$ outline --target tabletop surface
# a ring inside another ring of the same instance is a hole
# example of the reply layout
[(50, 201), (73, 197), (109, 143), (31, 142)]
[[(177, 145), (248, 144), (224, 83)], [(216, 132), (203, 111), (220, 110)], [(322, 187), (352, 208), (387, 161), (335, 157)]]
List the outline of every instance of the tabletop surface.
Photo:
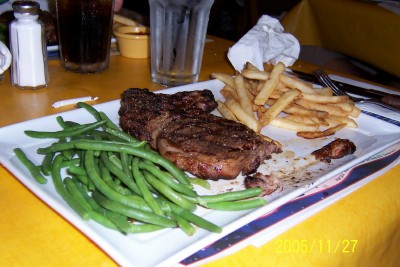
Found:
[[(347, 266), (375, 266), (379, 262), (381, 266), (394, 266), (400, 262), (397, 250), (400, 240), (400, 232), (399, 228), (400, 218), (398, 191), (400, 184), (398, 177), (400, 168), (398, 165), (361, 188), (293, 227), (278, 237), (259, 248), (250, 246), (204, 265), (214, 266), (308, 266), (312, 263), (322, 266), (335, 266), (343, 264)], [(10, 173), (0, 166), (0, 209), (2, 213), (0, 219), (0, 266), (117, 266), (115, 262), (93, 242), (28, 190)], [(8, 72), (0, 83), (0, 127), (32, 119), (73, 109), (74, 105), (56, 109), (51, 106), (55, 101), (84, 96), (99, 96), (97, 103), (118, 99), (124, 90), (131, 87), (159, 90), (166, 87), (150, 82), (149, 59), (130, 59), (117, 55), (111, 56), (109, 69), (99, 74), (78, 74), (64, 71), (57, 60), (49, 60), (50, 81), (48, 87), (37, 90), (21, 90), (11, 86)], [(342, 240), (358, 240), (357, 249), (349, 253), (339, 253), (335, 255), (326, 251), (321, 251), (307, 255), (287, 251), (282, 253), (277, 250), (278, 245), (281, 240), (295, 241), (306, 240), (320, 240), (324, 242)], [(200, 81), (208, 80), (212, 72), (223, 72), (234, 75), (234, 71), (227, 59), (226, 52), (233, 42), (210, 36), (206, 43)], [(297, 62), (293, 68), (309, 71), (313, 67), (303, 62)], [(379, 195), (379, 202), (371, 199)]]

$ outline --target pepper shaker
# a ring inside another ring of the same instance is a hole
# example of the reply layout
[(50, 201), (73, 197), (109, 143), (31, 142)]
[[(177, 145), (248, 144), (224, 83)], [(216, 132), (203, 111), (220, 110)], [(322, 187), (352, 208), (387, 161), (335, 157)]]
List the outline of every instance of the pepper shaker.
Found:
[(39, 3), (32, 1), (15, 1), (12, 5), (14, 12), (15, 20), (10, 25), (10, 45), (12, 57), (11, 72), (11, 81), (13, 85), (23, 89), (35, 89), (47, 86), (48, 81), (47, 48), (44, 28), (42, 24), (38, 19), (39, 9), (40, 8)]

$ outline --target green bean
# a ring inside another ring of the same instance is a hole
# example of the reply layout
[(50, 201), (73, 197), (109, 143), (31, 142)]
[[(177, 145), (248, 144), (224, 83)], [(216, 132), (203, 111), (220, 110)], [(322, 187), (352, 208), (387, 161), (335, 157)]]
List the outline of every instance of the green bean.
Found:
[(171, 216), (177, 223), (179, 228), (183, 231), (189, 236), (191, 236), (195, 234), (196, 230), (195, 228), (190, 222), (179, 215), (175, 214), (171, 214)]
[(69, 167), (77, 165), (81, 162), (80, 161), (78, 158), (70, 159), (66, 159), (63, 154), (64, 160), (61, 165), (62, 168), (71, 168)]
[(53, 153), (49, 153), (44, 156), (41, 166), (42, 173), (45, 175), (50, 175), (52, 166), (53, 159), (55, 155), (55, 152), (51, 152)]
[(89, 181), (88, 176), (84, 175), (78, 175), (72, 174), (72, 177), (74, 177), (78, 180), (79, 180), (81, 184), (85, 185), (89, 190)]
[(94, 129), (95, 130), (90, 130), (90, 131), (78, 136), (71, 137), (71, 140), (88, 139), (102, 140), (106, 140), (120, 142), (125, 142), (125, 140), (124, 140), (106, 132), (102, 130), (98, 130)]
[(267, 204), (266, 200), (262, 198), (257, 198), (253, 199), (247, 200), (228, 202), (228, 201), (221, 202), (207, 203), (208, 208), (210, 208), (216, 210), (233, 211), (237, 211), (251, 209), (263, 206)]
[(93, 115), (96, 120), (99, 121), (101, 120), (100, 116), (98, 111), (90, 105), (84, 102), (78, 102), (76, 105), (81, 108), (85, 109), (87, 111), (92, 115)]
[[(68, 160), (72, 159), (73, 155), (74, 154), (73, 149), (67, 149), (69, 150), (65, 150), (61, 151), (61, 152), (66, 159)], [(67, 143), (67, 140), (64, 138), (60, 138), (58, 142), (58, 143), (62, 144), (63, 143)]]
[(112, 152), (108, 152), (107, 155), (108, 155), (108, 159), (115, 165), (120, 169), (122, 170), (122, 164), (120, 158)]
[(92, 140), (88, 140), (78, 141), (73, 141), (76, 148), (88, 150), (98, 150), (118, 152), (125, 152), (132, 155), (147, 159), (163, 167), (167, 170), (181, 183), (185, 184), (190, 185), (190, 183), (186, 174), (172, 163), (160, 155), (143, 149), (133, 147), (126, 144), (120, 145), (116, 145), (115, 143), (107, 142), (100, 142)]
[(104, 182), (100, 176), (96, 171), (94, 160), (94, 152), (90, 150), (85, 153), (85, 167), (87, 171), (88, 176), (98, 190), (104, 195), (108, 198), (115, 201), (126, 205), (134, 208), (146, 211), (151, 211), (151, 209), (143, 199), (139, 197), (125, 196), (117, 192), (111, 188)]
[(142, 146), (143, 146), (148, 143), (145, 141), (140, 141), (135, 138), (132, 136), (118, 129), (119, 130), (108, 128), (106, 128), (106, 132), (111, 134), (111, 135), (115, 136), (132, 144), (136, 144), (137, 147)]
[(63, 184), (62, 179), (60, 172), (61, 172), (61, 167), (63, 160), (63, 156), (59, 153), (55, 158), (52, 166), (52, 170), (51, 175), (55, 188), (58, 193), (70, 206), (73, 209), (85, 220), (88, 220), (90, 216), (89, 215), (85, 208), (81, 206), (81, 205), (65, 188)]
[(88, 131), (95, 129), (106, 123), (106, 121), (99, 121), (97, 122), (88, 124), (84, 127), (80, 127), (77, 129), (72, 129), (73, 127), (69, 128), (59, 131), (52, 132), (40, 131), (26, 130), (25, 133), (27, 135), (34, 138), (63, 138), (67, 137), (76, 136)]
[(70, 166), (68, 170), (71, 174), (82, 175), (82, 176), (84, 175), (86, 176), (87, 174), (86, 169), (84, 167), (80, 166), (79, 166), (74, 165)]
[[(73, 140), (67, 143), (55, 143), (47, 147), (42, 148), (38, 148), (37, 151), (38, 154), (45, 154), (55, 152), (62, 152), (60, 151), (76, 148), (84, 150), (102, 151), (111, 151), (113, 150), (107, 150), (101, 149), (103, 143), (106, 147), (110, 146), (114, 146), (113, 145), (117, 147), (120, 146), (129, 145), (127, 146), (131, 145), (125, 142), (112, 141), (102, 140), (103, 141), (88, 139), (80, 139), (78, 140)], [(87, 145), (82, 148), (81, 142), (88, 142), (89, 145)], [(77, 146), (75, 145), (79, 142), (80, 145)], [(119, 151), (113, 151), (115, 152), (121, 152)]]
[(128, 188), (134, 192), (139, 195), (141, 195), (141, 193), (134, 180), (133, 177), (129, 177), (124, 171), (120, 169), (111, 162), (109, 161), (108, 157), (104, 151), (100, 154), (101, 159), (105, 166), (109, 169), (111, 173), (118, 177)]
[(125, 174), (130, 180), (134, 181), (133, 175), (131, 170), (130, 168), (131, 164), (130, 160), (131, 162), (132, 157), (129, 155), (123, 152), (120, 153), (121, 163), (122, 169)]
[(208, 181), (207, 180), (195, 177), (189, 177), (189, 182), (193, 185), (197, 185), (202, 187), (206, 189), (211, 189), (211, 187)]
[(164, 215), (163, 211), (158, 203), (155, 199), (153, 195), (150, 191), (146, 183), (146, 181), (143, 175), (139, 169), (139, 158), (135, 157), (132, 162), (132, 169), (134, 178), (143, 196), (143, 197), (147, 203), (157, 215)]
[[(124, 233), (128, 233), (125, 228), (126, 228), (125, 223), (126, 223), (128, 218), (127, 217), (113, 212), (105, 209), (96, 202), (93, 198), (88, 195), (88, 191), (86, 190), (81, 186), (80, 187), (78, 183), (74, 183), (77, 185), (76, 188), (91, 207), (93, 211), (108, 218), (114, 225), (115, 229)], [(104, 225), (107, 227), (113, 229), (111, 225)], [(96, 220), (97, 222), (96, 218), (93, 220)]]
[(166, 228), (166, 227), (158, 225), (152, 224), (138, 224), (130, 223), (127, 221), (124, 222), (126, 223), (119, 225), (126, 233), (132, 233), (130, 234), (139, 233), (147, 233), (156, 231), (161, 230)]
[(119, 193), (123, 195), (129, 195), (133, 193), (127, 188), (121, 186), (114, 182), (114, 181), (109, 170), (104, 164), (101, 160), (100, 164), (100, 173), (103, 180), (106, 184)]
[(68, 167), (68, 173), (72, 174), (75, 177), (83, 184), (87, 186), (92, 189), (93, 189), (93, 187), (89, 185), (91, 184), (89, 179), (87, 175), (86, 169), (80, 166), (72, 165)]
[(217, 233), (221, 233), (223, 229), (213, 223), (204, 219), (201, 217), (175, 204), (171, 203), (169, 204), (173, 213), (180, 216), (185, 219), (198, 226), (209, 231)]
[(168, 175), (170, 174), (161, 170), (155, 165), (150, 161), (145, 161), (147, 162), (141, 162), (138, 164), (139, 168), (143, 169), (151, 173), (152, 174), (165, 184), (170, 187), (176, 191), (185, 195), (193, 197), (197, 197), (197, 193), (193, 190), (185, 185), (178, 183), (177, 183)]
[(86, 200), (79, 192), (77, 188), (77, 186), (73, 180), (73, 179), (72, 179), (68, 177), (64, 178), (63, 182), (67, 190), (81, 205), (87, 211), (91, 211), (92, 209), (92, 207), (90, 205)]
[(143, 171), (144, 176), (147, 182), (160, 193), (166, 197), (168, 199), (174, 203), (188, 210), (193, 211), (198, 207), (192, 202), (186, 199), (182, 196), (156, 178), (150, 173), (146, 171)]
[(47, 147), (42, 148), (38, 148), (37, 151), (38, 154), (44, 154), (60, 152), (61, 151), (75, 148), (73, 141), (66, 143), (55, 143)]
[(109, 118), (104, 112), (100, 111), (98, 112), (100, 119), (100, 120), (104, 120), (106, 121), (106, 125), (107, 127), (112, 129), (119, 130), (119, 127), (110, 120)]
[(47, 183), (47, 179), (40, 173), (40, 168), (33, 163), (20, 148), (15, 148), (13, 151), (18, 159), (28, 170), (32, 176), (38, 183), (43, 184)]
[(70, 121), (64, 121), (64, 120), (62, 116), (58, 116), (57, 115), (56, 120), (60, 126), (64, 129), (79, 125), (78, 123)]
[(142, 222), (158, 225), (166, 227), (173, 228), (177, 226), (176, 222), (166, 217), (158, 215), (154, 213), (145, 211), (131, 207), (109, 199), (105, 197), (96, 191), (91, 195), (99, 204), (105, 208), (115, 212), (129, 217)]
[[(111, 229), (116, 230), (121, 230), (113, 217), (115, 217), (115, 214), (114, 216), (102, 211), (100, 212), (96, 211), (93, 207), (90, 200), (88, 199), (91, 199), (86, 193), (81, 191), (79, 184), (78, 184), (71, 179), (66, 178), (68, 179), (64, 179), (64, 182), (68, 191), (72, 194), (74, 198), (75, 198), (86, 208), (88, 213), (89, 213), (91, 219), (104, 226)], [(125, 219), (126, 222), (126, 218), (122, 218), (120, 219)]]
[(200, 195), (196, 198), (187, 198), (194, 202), (199, 203), (201, 203), (200, 202), (209, 204), (210, 203), (235, 201), (249, 198), (258, 196), (262, 193), (262, 189), (260, 188), (251, 188), (242, 190), (235, 191), (222, 193), (214, 195)]
[[(128, 222), (128, 218), (127, 217), (109, 210), (105, 209), (92, 198), (85, 194), (85, 196), (92, 207), (93, 209), (109, 218), (114, 224), (118, 226), (119, 230), (124, 233), (130, 234), (139, 233), (144, 233), (153, 232), (159, 230), (165, 229), (165, 227), (157, 225), (151, 224), (136, 224)], [(82, 190), (84, 190), (81, 188), (77, 188)]]

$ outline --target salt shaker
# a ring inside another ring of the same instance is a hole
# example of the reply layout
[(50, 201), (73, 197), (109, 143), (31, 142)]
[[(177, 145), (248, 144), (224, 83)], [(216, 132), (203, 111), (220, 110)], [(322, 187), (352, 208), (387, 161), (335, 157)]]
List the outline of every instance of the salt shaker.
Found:
[(11, 73), (11, 81), (13, 85), (25, 89), (35, 89), (47, 86), (48, 81), (47, 48), (44, 28), (41, 22), (38, 21), (38, 16), (40, 7), (38, 3), (33, 1), (15, 1), (12, 5), (14, 12), (15, 20), (10, 25), (10, 47), (12, 56)]

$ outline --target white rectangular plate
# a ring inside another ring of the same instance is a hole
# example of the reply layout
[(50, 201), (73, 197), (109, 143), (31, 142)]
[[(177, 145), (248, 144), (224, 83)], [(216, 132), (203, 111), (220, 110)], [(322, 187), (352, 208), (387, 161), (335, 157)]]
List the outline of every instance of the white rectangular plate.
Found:
[[(268, 197), (269, 204), (259, 209), (237, 212), (231, 212), (211, 211), (200, 208), (197, 212), (207, 219), (223, 227), (223, 233), (219, 234), (212, 233), (199, 229), (194, 236), (188, 237), (178, 229), (170, 229), (148, 234), (130, 235), (126, 236), (115, 231), (109, 230), (93, 222), (82, 221), (55, 191), (51, 180), (45, 185), (38, 184), (16, 158), (13, 152), (14, 147), (20, 147), (38, 165), (43, 158), (36, 153), (36, 148), (48, 146), (53, 141), (48, 139), (44, 140), (30, 138), (24, 134), (24, 130), (38, 130), (55, 131), (60, 129), (56, 121), (56, 116), (61, 115), (64, 119), (84, 123), (95, 121), (86, 110), (78, 109), (60, 114), (40, 118), (0, 128), (0, 162), (16, 176), (23, 184), (100, 246), (107, 253), (122, 266), (142, 266), (173, 265), (193, 253), (264, 214), (291, 200), (302, 193), (371, 156), (400, 141), (400, 128), (370, 116), (363, 114), (356, 120), (360, 127), (356, 129), (345, 128), (334, 136), (316, 140), (307, 140), (298, 138), (294, 132), (281, 129), (270, 126), (263, 130), (264, 134), (282, 143), (284, 151), (293, 151), (297, 157), (303, 157), (333, 140), (337, 137), (350, 139), (356, 144), (357, 150), (354, 155), (324, 165), (313, 173), (307, 172), (307, 177), (303, 177), (304, 173), (299, 171), (296, 179), (297, 183), (285, 183), (285, 189)], [(215, 79), (210, 81), (187, 85), (161, 91), (161, 93), (171, 93), (194, 90), (209, 89), (213, 92), (217, 100), (223, 98), (219, 92), (223, 84)], [(94, 106), (97, 109), (103, 111), (115, 122), (119, 121), (118, 112), (120, 101), (113, 101)], [(241, 183), (227, 182), (212, 182), (213, 192), (223, 191), (223, 186), (241, 188)], [(276, 170), (280, 163), (272, 158), (260, 169), (267, 170)]]

